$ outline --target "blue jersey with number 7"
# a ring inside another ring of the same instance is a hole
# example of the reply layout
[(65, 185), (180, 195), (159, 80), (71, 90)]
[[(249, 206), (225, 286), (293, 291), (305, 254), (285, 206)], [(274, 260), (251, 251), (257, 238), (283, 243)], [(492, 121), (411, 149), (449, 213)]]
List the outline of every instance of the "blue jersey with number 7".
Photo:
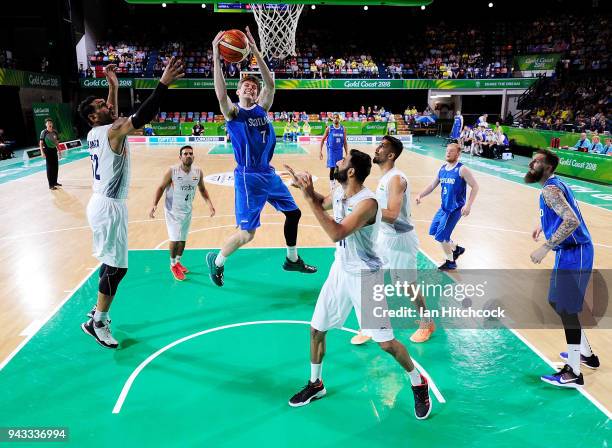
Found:
[(274, 129), (268, 118), (267, 110), (256, 104), (250, 108), (243, 108), (238, 104), (234, 104), (237, 108), (238, 112), (236, 117), (227, 122), (227, 130), (230, 136), (233, 147), (235, 159), (238, 167), (265, 171), (269, 169), (269, 164), (273, 156), (276, 140)]

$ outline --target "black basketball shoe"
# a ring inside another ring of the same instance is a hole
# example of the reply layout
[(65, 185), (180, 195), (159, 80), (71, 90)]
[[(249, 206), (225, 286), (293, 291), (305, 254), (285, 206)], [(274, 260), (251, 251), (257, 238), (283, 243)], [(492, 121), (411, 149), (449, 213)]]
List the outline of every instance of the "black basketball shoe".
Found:
[[(598, 357), (594, 354), (588, 357), (581, 354), (580, 359), (581, 364), (589, 368), (594, 370), (600, 367), (600, 362)], [(568, 356), (567, 352), (560, 352), (560, 358), (567, 362)]]
[(455, 250), (453, 252), (453, 261), (455, 261), (465, 252), (465, 248), (461, 247), (462, 246), (457, 245)]
[(299, 392), (294, 395), (289, 401), (289, 405), (293, 407), (298, 407), (303, 406), (309, 404), (312, 400), (321, 398), (326, 395), (326, 390), (321, 380), (320, 379), (315, 382), (310, 382)]
[(317, 268), (313, 266), (305, 264), (303, 260), (298, 255), (298, 260), (294, 262), (286, 258), (286, 259), (283, 265), (283, 269), (287, 271), (295, 271), (303, 273), (313, 273), (317, 272)]
[(425, 377), (421, 376), (422, 384), (417, 386), (412, 386), (414, 396), (415, 404), (415, 415), (417, 419), (426, 419), (429, 415), (431, 411), (432, 406), (429, 394), (429, 388), (428, 383)]
[(217, 286), (222, 287), (224, 283), (224, 266), (219, 267), (215, 265), (215, 261), (217, 254), (213, 252), (209, 252), (206, 257), (206, 261), (209, 268), (209, 276), (212, 282)]
[(545, 382), (559, 387), (570, 388), (579, 388), (584, 386), (584, 382), (582, 372), (580, 375), (576, 375), (573, 370), (570, 366), (566, 364), (563, 368), (556, 373), (551, 375), (545, 375), (541, 376), (541, 380)]

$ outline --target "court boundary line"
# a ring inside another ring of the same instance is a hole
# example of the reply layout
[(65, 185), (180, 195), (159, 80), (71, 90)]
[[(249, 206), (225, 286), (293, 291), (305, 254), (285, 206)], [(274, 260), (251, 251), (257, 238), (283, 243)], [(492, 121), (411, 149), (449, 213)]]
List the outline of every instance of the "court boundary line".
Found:
[[(512, 328), (504, 327), (508, 330), (531, 350), (535, 354), (551, 367), (556, 370), (558, 370), (557, 366), (538, 349), (522, 335)], [(588, 392), (582, 388), (577, 388), (575, 389), (588, 400), (609, 419), (612, 419), (612, 413), (607, 408)], [(419, 251), (435, 265), (437, 264), (432, 257), (421, 248), (419, 246)], [(450, 278), (453, 282), (457, 282), (447, 272), (446, 276)]]
[[(226, 329), (247, 326), (275, 324), (294, 324), (311, 325), (310, 321), (290, 320), (265, 320), (263, 321), (256, 321), (242, 322), (220, 326), (200, 331), (173, 341), (150, 355), (136, 367), (124, 384), (115, 404), (112, 411), (113, 414), (119, 414), (135, 380), (145, 367), (162, 354), (178, 345), (201, 336)], [(432, 378), (422, 366), (422, 365), (412, 358), (414, 365), (428, 381), (433, 394), (440, 403), (446, 403), (446, 401), (435, 384)], [(340, 330), (355, 334), (358, 334), (357, 330), (341, 327)]]
[[(492, 177), (496, 179), (500, 179), (507, 182), (524, 187), (526, 187), (530, 189), (539, 190), (539, 188), (515, 181), (494, 175), (477, 168), (468, 166), (471, 169), (485, 175)], [(601, 206), (582, 201), (577, 199), (577, 202), (606, 211), (606, 212), (611, 213), (612, 211), (605, 208)], [(424, 154), (419, 153), (414, 151), (409, 151), (412, 153), (418, 155), (422, 157), (426, 157), (439, 162), (443, 161), (432, 156)], [(560, 175), (560, 176), (567, 177), (567, 176)]]
[(37, 320), (41, 323), (40, 324), (37, 329), (24, 339), (0, 364), (0, 370), (1, 372), (19, 352), (22, 349), (27, 345), (30, 341), (59, 311), (74, 295), (91, 277), (94, 272), (103, 264), (100, 262), (93, 268), (86, 268), (91, 271), (83, 278), (71, 292), (67, 294), (65, 298), (53, 308), (46, 318)]

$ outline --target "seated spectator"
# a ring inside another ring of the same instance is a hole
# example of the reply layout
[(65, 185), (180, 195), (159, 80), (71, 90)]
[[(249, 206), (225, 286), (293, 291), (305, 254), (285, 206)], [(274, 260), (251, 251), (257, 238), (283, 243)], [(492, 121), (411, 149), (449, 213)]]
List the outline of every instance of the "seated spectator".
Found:
[(146, 123), (143, 129), (143, 135), (146, 136), (152, 136), (154, 135), (154, 131), (150, 123)]
[(474, 132), (469, 126), (465, 126), (460, 134), (458, 141), (459, 145), (463, 148), (462, 151), (468, 153), (472, 153), (472, 149), (474, 140)]
[(482, 140), (480, 144), (481, 148), (480, 155), (487, 158), (495, 158), (495, 148), (497, 144), (497, 141), (492, 129), (487, 127), (484, 133)]
[(407, 106), (404, 112), (404, 120), (408, 125), (410, 118), (411, 114), (410, 113), (410, 108)]
[[(592, 145), (585, 132), (580, 133), (580, 138), (577, 142), (572, 148), (574, 150), (585, 152), (589, 152), (592, 146)], [(564, 146), (563, 149), (571, 149), (567, 146)]]
[(589, 151), (590, 152), (598, 154), (602, 154), (604, 150), (604, 147), (600, 141), (600, 137), (598, 135), (594, 135), (592, 139), (592, 145)]
[(601, 153), (600, 154), (612, 156), (612, 139), (608, 138), (606, 138), (605, 141), (605, 145), (604, 145)]
[(509, 146), (509, 141), (507, 137), (503, 132), (500, 126), (499, 131), (494, 133), (496, 144), (494, 148), (494, 154), (495, 158), (501, 158), (504, 151), (505, 153)]
[(398, 134), (397, 133), (397, 129), (394, 115), (390, 113), (389, 118), (387, 124), (387, 134), (392, 135)]
[(201, 125), (200, 121), (198, 119), (192, 129), (192, 135), (195, 136), (200, 136), (204, 132), (204, 128)]
[(306, 119), (303, 124), (302, 129), (302, 135), (307, 136), (309, 136), (311, 132), (311, 128), (307, 119)]
[(485, 135), (484, 128), (483, 126), (479, 126), (474, 132), (474, 140), (472, 150), (472, 155), (481, 155), (483, 151), (483, 146), (482, 148), (483, 143), (485, 140)]

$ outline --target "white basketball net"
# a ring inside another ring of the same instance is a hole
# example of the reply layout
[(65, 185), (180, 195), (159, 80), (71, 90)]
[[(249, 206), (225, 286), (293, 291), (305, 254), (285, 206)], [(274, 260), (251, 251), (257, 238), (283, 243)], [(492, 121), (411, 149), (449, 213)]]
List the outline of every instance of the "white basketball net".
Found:
[(254, 14), (258, 27), (258, 31), (262, 55), (271, 58), (283, 59), (288, 56), (296, 54), (295, 47), (295, 38), (298, 21), (304, 6), (303, 4), (284, 4), (280, 5), (262, 4), (251, 4), (251, 8)]

